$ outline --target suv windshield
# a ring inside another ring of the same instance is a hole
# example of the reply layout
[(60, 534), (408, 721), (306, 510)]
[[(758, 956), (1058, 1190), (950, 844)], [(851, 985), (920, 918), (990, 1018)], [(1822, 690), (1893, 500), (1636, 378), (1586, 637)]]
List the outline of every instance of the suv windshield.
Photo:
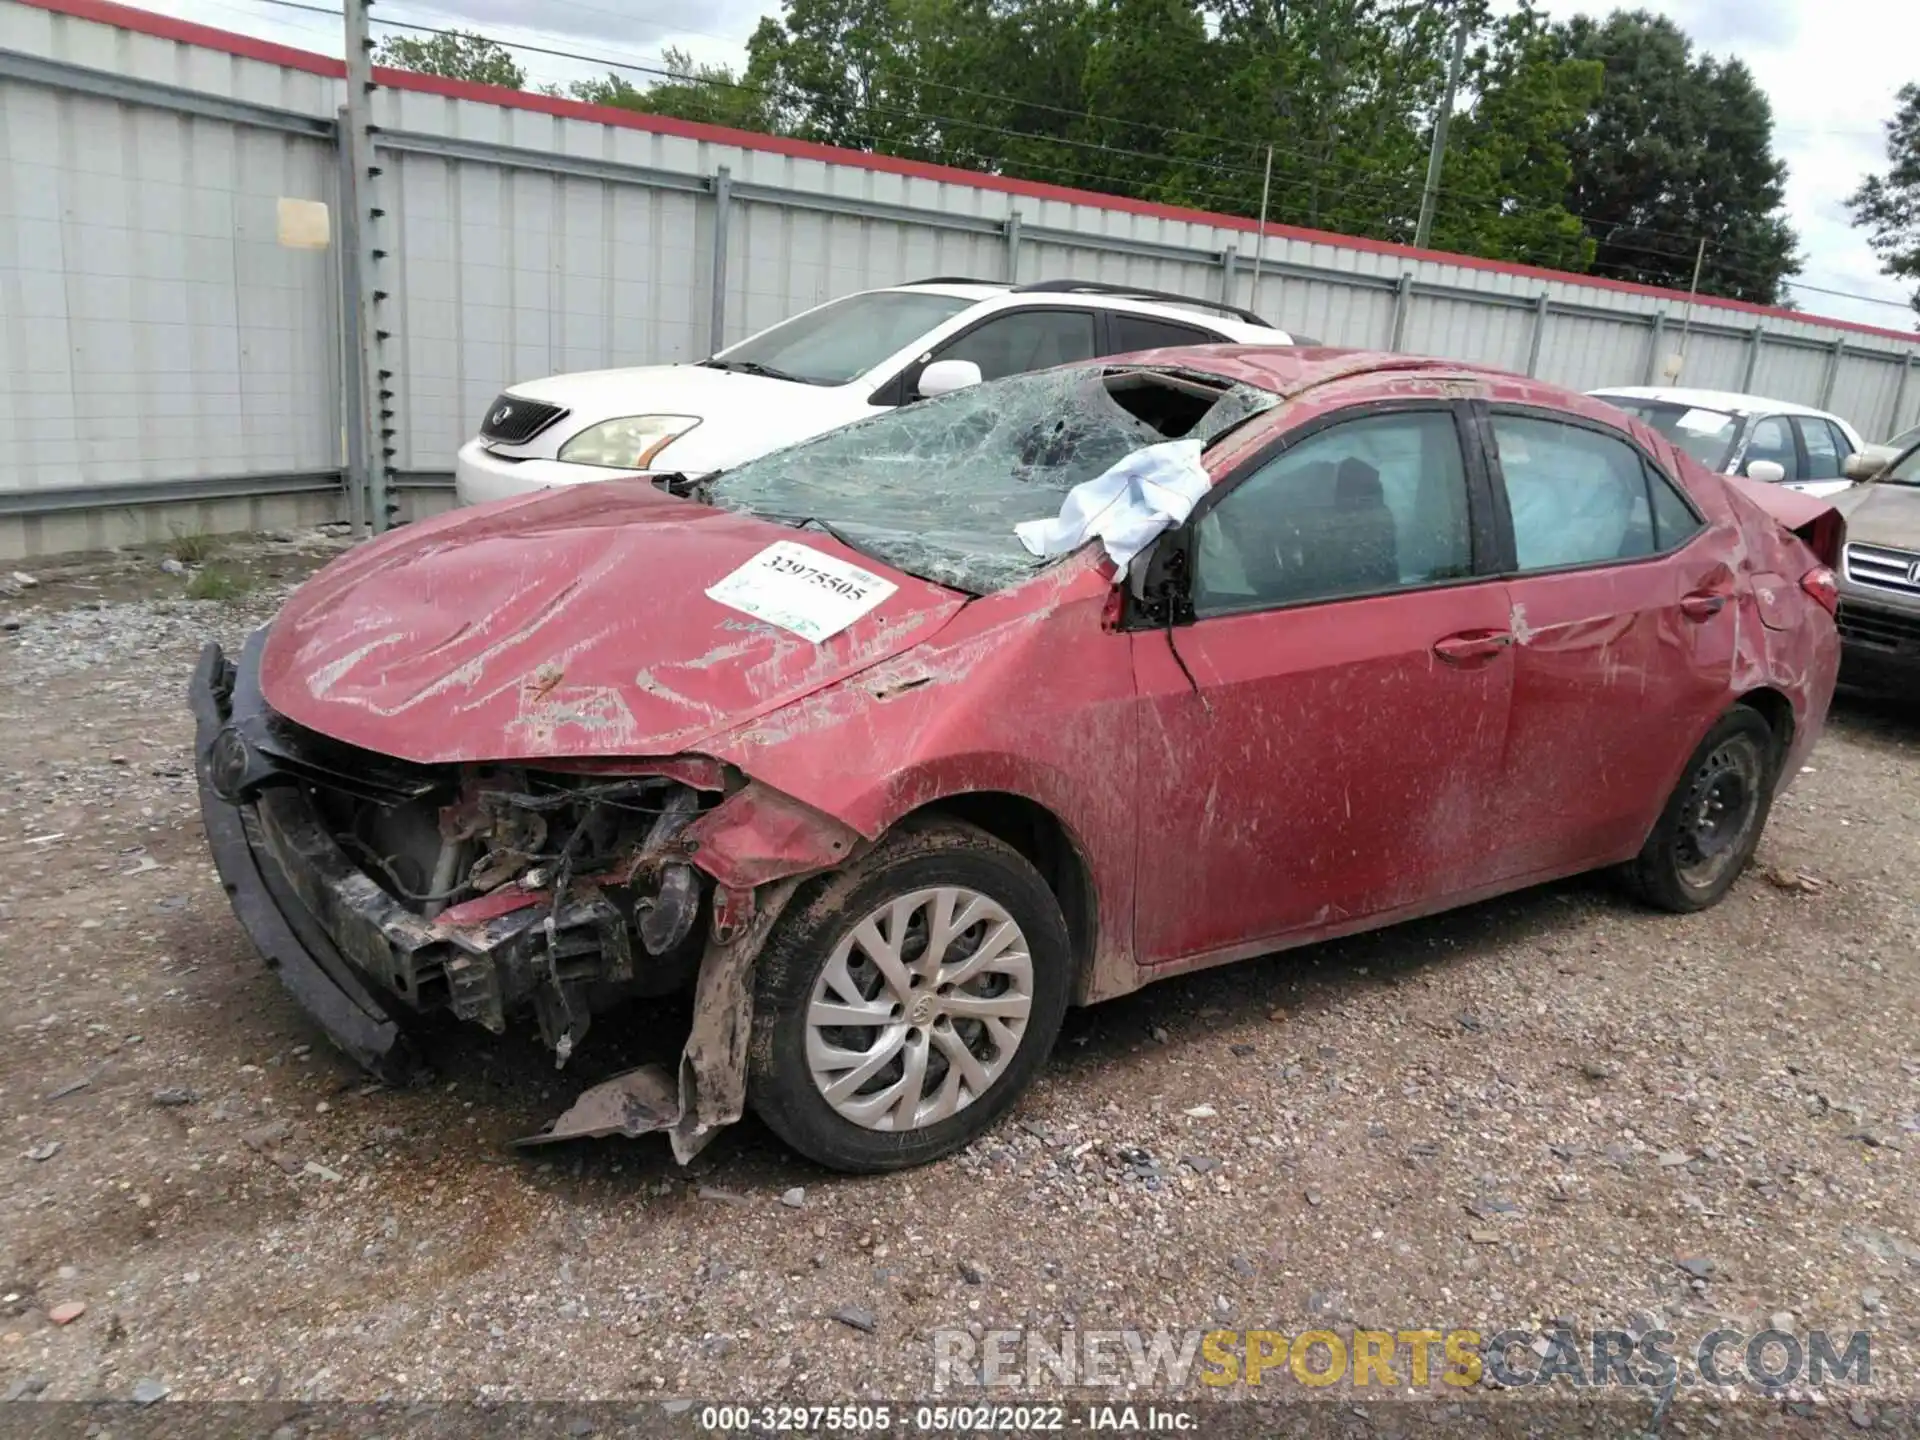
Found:
[(742, 464), (710, 480), (702, 496), (715, 505), (794, 525), (815, 524), (850, 546), (902, 571), (979, 595), (1017, 583), (1047, 563), (1028, 553), (1014, 533), (1015, 524), (1055, 516), (1067, 492), (1144, 446), (1186, 436), (1208, 442), (1278, 402), (1267, 392), (1191, 372), (1080, 366), (1004, 378), (917, 402)]
[(1878, 483), (1892, 483), (1920, 487), (1920, 444), (1911, 448), (1879, 477)]
[(944, 321), (979, 302), (962, 297), (918, 291), (884, 291), (853, 295), (806, 312), (721, 352), (703, 363), (712, 368), (737, 369), (819, 385), (843, 385), (861, 376)]
[(1603, 394), (1598, 397), (1640, 420), (1711, 471), (1723, 470), (1730, 456), (1741, 427), (1742, 417), (1729, 413), (1672, 402)]

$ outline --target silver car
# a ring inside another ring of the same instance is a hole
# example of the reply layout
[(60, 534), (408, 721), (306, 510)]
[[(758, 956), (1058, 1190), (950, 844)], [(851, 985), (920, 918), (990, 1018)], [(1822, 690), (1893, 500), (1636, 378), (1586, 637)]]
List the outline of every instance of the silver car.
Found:
[(1856, 456), (1848, 465), (1853, 477), (1864, 481), (1833, 502), (1846, 520), (1847, 536), (1839, 579), (1840, 600), (1837, 619), (1843, 649), (1841, 680), (1911, 698), (1920, 696), (1920, 435), (1888, 467), (1874, 474), (1881, 462), (1872, 455)]

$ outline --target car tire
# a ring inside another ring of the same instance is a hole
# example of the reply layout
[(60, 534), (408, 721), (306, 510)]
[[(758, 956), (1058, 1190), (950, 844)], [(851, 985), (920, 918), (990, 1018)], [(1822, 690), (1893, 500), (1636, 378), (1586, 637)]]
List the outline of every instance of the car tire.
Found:
[(1053, 1048), (1069, 998), (1070, 947), (1061, 908), (1038, 871), (1014, 849), (974, 826), (943, 820), (907, 823), (845, 869), (808, 884), (774, 928), (756, 966), (748, 1072), (748, 1105), (792, 1148), (824, 1166), (849, 1172), (880, 1172), (918, 1165), (950, 1153), (989, 1128), (1013, 1105)]
[(1681, 914), (1705, 910), (1722, 899), (1752, 857), (1768, 818), (1777, 776), (1775, 737), (1762, 715), (1742, 703), (1722, 715), (1690, 757), (1681, 778), (1639, 855), (1624, 868), (1628, 886), (1649, 905)]

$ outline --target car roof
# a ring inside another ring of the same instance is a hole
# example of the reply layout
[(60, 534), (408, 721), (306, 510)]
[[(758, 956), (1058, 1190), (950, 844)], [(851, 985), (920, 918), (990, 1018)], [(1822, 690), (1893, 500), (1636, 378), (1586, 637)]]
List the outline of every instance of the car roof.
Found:
[(1832, 413), (1800, 403), (1741, 393), (1698, 388), (1637, 386), (1633, 387), (1608, 387), (1588, 392), (1597, 397), (1615, 397), (1650, 400), (1742, 415), (1761, 414), (1791, 414), (1833, 419), (1841, 418)]
[(1084, 282), (1091, 288), (1075, 289), (1070, 279), (1023, 286), (955, 277), (944, 277), (882, 288), (890, 290), (935, 293), (982, 303), (997, 300), (1016, 300), (1023, 304), (1041, 305), (1068, 302), (1078, 306), (1169, 318), (1185, 318), (1203, 322), (1210, 328), (1249, 343), (1283, 344), (1306, 343), (1282, 327), (1263, 322), (1256, 324), (1217, 301), (1162, 293), (1148, 289), (1133, 291), (1120, 286), (1104, 287), (1101, 282)]
[[(1281, 346), (1220, 345), (1168, 347), (1127, 357), (1125, 362), (1181, 367), (1235, 381), (1285, 396), (1338, 380), (1358, 379), (1373, 374), (1402, 374), (1413, 372), (1433, 377), (1457, 377), (1538, 389), (1558, 397), (1581, 399), (1573, 393), (1492, 368), (1426, 356), (1309, 345)], [(1079, 363), (1095, 365), (1115, 363), (1110, 358)]]
[[(1479, 387), (1483, 396), (1496, 402), (1551, 406), (1617, 427), (1621, 416), (1603, 400), (1499, 368), (1429, 356), (1309, 345), (1265, 346), (1223, 345), (1174, 347), (1079, 363), (1091, 365), (1135, 364), (1187, 369), (1252, 386), (1286, 398), (1333, 383), (1355, 387), (1361, 400), (1391, 395), (1394, 384), (1410, 379), (1456, 381)], [(1629, 426), (1636, 432), (1654, 433), (1629, 417)]]

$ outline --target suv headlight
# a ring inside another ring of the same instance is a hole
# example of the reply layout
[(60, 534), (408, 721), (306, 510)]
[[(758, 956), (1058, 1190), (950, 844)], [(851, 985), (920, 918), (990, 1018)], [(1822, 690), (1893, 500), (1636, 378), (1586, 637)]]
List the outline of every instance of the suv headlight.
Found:
[(640, 415), (607, 420), (587, 428), (561, 446), (557, 457), (562, 461), (622, 469), (644, 469), (663, 448), (701, 423), (699, 417), (668, 415)]

